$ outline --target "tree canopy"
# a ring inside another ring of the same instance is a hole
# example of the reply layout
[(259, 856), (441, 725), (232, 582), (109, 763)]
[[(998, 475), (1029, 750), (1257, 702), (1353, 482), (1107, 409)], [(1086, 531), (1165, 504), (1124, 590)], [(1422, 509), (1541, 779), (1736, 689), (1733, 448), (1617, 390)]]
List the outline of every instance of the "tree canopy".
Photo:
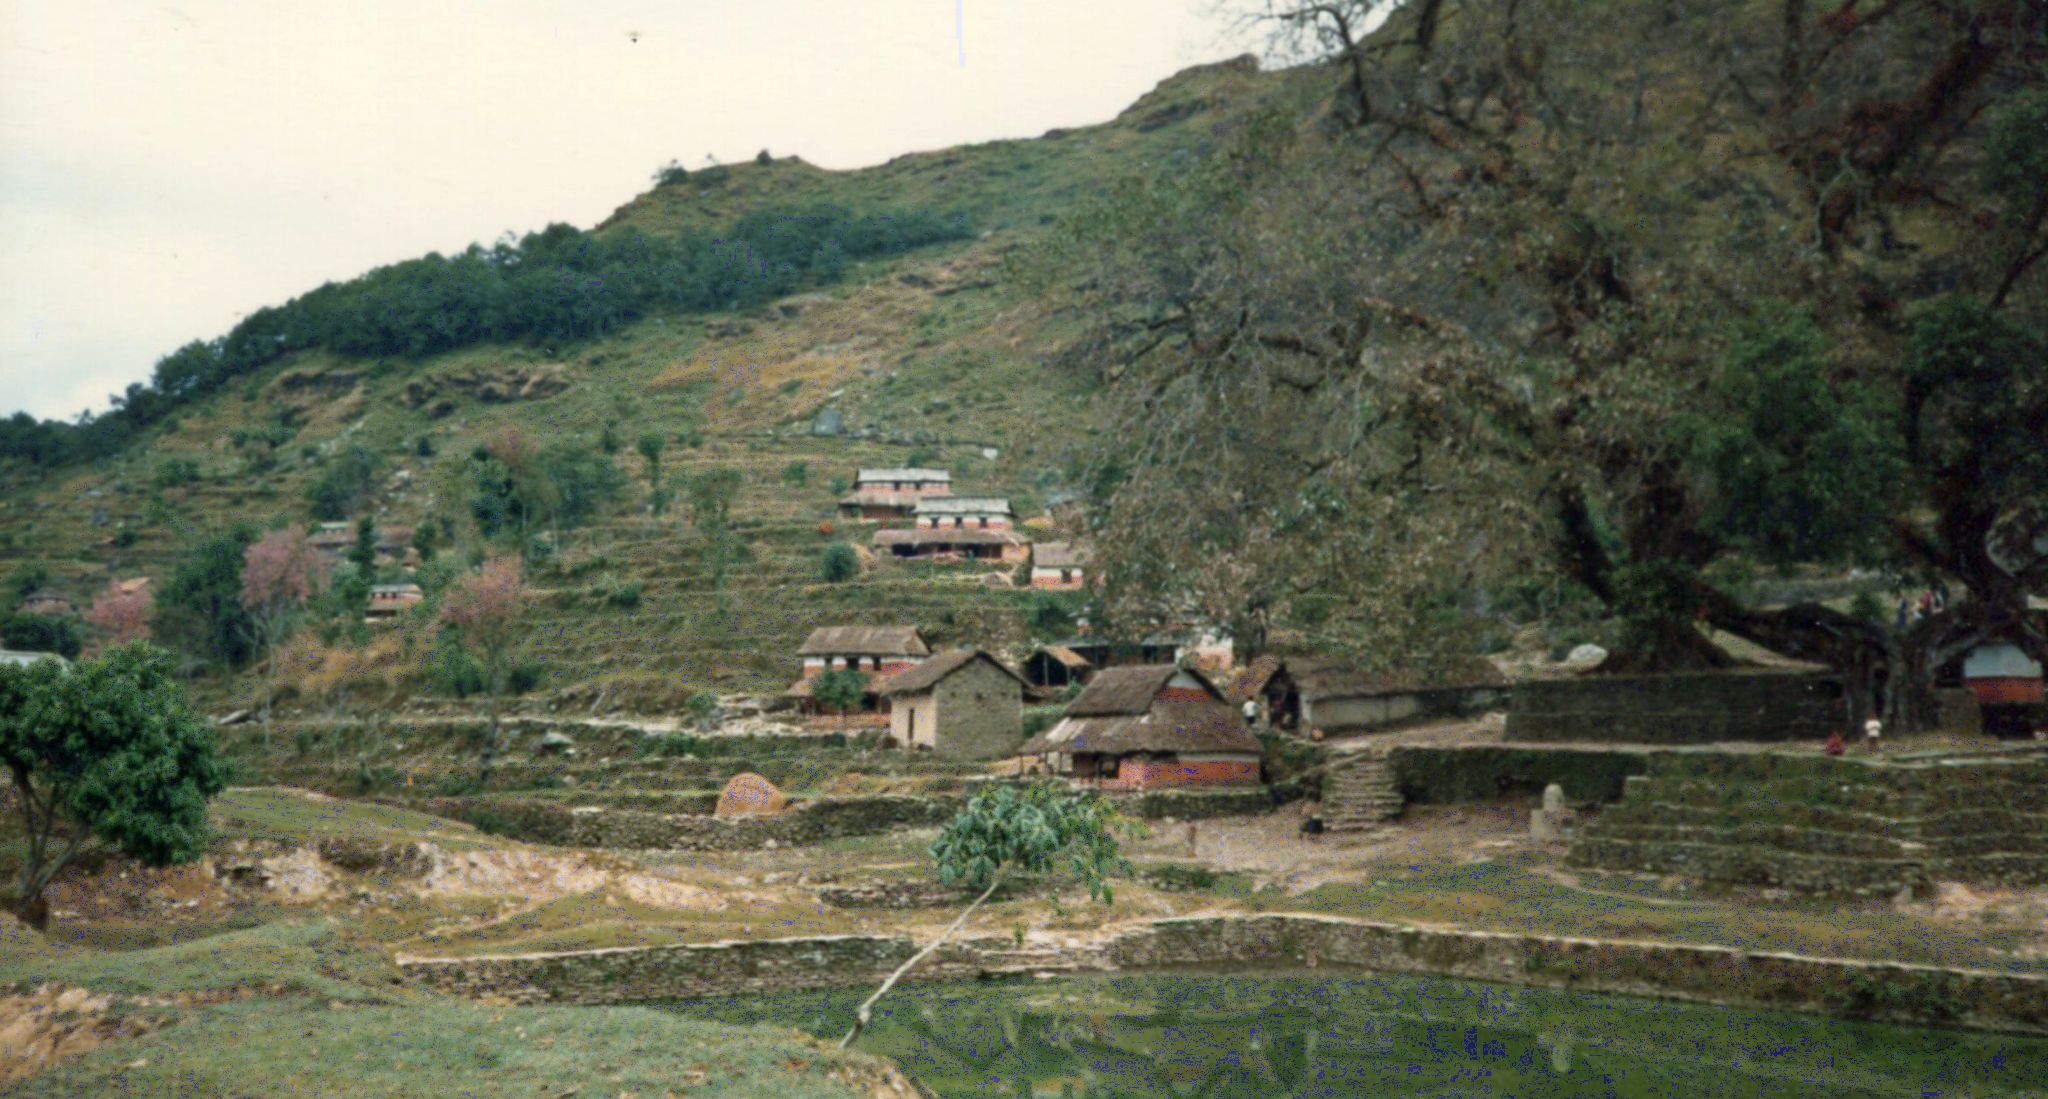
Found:
[[(1374, 660), (1414, 661), (1475, 643), (1503, 588), (1535, 583), (1596, 598), (1625, 630), (1609, 669), (1707, 667), (1728, 661), (1699, 623), (1851, 672), (1852, 702), (1869, 706), (1881, 669), (1898, 685), (1925, 684), (1937, 662), (1997, 630), (2048, 650), (2022, 592), (2040, 571), (2042, 378), (2048, 303), (2037, 258), (2048, 245), (2048, 176), (2033, 172), (2048, 57), (2048, 9), (2020, 0), (1920, 0), (1819, 14), (1798, 0), (1634, 0), (1595, 20), (1564, 0), (1503, 4), (1271, 1), (1252, 13), (1322, 65), (1199, 157), (1136, 177), (1077, 215), (1027, 266), (1048, 292), (1076, 294), (1094, 320), (1067, 360), (1102, 384), (1119, 425), (1088, 467), (1110, 617), (1145, 625), (1211, 620), (1255, 651), (1278, 626)], [(1945, 621), (1909, 638), (1819, 605), (1757, 606), (1741, 581), (1756, 570), (1853, 564), (1880, 567), (1900, 585), (1944, 580), (1964, 592)], [(1928, 699), (1907, 689), (1886, 700), (1909, 726)]]
[(71, 667), (52, 661), (0, 666), (0, 762), (9, 773), (29, 846), (16, 896), (25, 916), (39, 927), (48, 920), (41, 894), (54, 875), (93, 837), (152, 867), (189, 861), (201, 854), (208, 839), (206, 803), (227, 784), (228, 769), (216, 756), (212, 727), (187, 705), (169, 653), (137, 641)]

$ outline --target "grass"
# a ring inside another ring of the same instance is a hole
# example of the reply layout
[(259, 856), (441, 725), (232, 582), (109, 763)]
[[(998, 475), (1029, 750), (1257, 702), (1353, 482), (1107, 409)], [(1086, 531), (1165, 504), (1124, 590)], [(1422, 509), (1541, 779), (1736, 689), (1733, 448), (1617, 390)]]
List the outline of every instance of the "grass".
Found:
[(403, 844), (423, 840), (456, 849), (470, 849), (492, 845), (467, 825), (415, 811), (362, 801), (311, 796), (293, 790), (243, 786), (222, 792), (211, 804), (211, 821), (218, 832), (237, 839), (305, 846), (337, 839), (375, 843)]
[(2016, 961), (2010, 950), (2025, 938), (2021, 932), (1962, 926), (1873, 907), (1856, 907), (1786, 900), (1764, 905), (1707, 897), (1664, 896), (1636, 884), (1625, 891), (1583, 881), (1578, 886), (1539, 872), (1523, 861), (1484, 861), (1460, 864), (1430, 863), (1376, 870), (1368, 881), (1329, 883), (1295, 897), (1267, 891), (1238, 898), (1260, 911), (1303, 911), (1359, 918), (1532, 934), (1658, 940), (1759, 950), (1952, 966), (2048, 970), (2048, 960)]
[(16, 1094), (33, 1097), (142, 1095), (445, 1096), (689, 1095), (727, 1099), (828, 1099), (864, 1095), (884, 1071), (873, 1058), (831, 1050), (791, 1032), (697, 1021), (646, 1008), (508, 1008), (459, 1003), (356, 1007), (287, 1000), (214, 1006), (171, 1028), (101, 1049), (31, 1079)]
[(331, 920), (280, 921), (252, 929), (213, 935), (161, 947), (128, 951), (65, 951), (42, 944), (22, 943), (30, 948), (17, 955), (14, 942), (0, 959), (0, 985), (34, 985), (49, 981), (120, 995), (157, 996), (250, 988), (275, 988), (338, 1000), (359, 1000), (390, 996), (385, 990), (396, 973), (381, 951), (353, 944), (340, 936)]

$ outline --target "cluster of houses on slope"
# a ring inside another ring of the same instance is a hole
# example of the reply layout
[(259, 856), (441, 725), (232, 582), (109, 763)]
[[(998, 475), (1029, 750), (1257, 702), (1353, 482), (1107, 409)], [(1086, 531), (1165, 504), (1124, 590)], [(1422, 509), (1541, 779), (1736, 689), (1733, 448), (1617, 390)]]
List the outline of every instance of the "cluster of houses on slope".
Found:
[[(424, 591), (415, 582), (372, 584), (365, 620), (373, 624), (389, 622), (424, 600)], [(421, 564), (420, 552), (413, 544), (414, 529), (407, 527), (378, 527), (373, 534), (375, 559), (378, 566), (413, 571)], [(356, 541), (355, 524), (347, 522), (321, 522), (308, 537), (308, 544), (322, 556), (330, 566), (344, 560)]]
[(909, 526), (888, 526), (876, 531), (872, 545), (878, 554), (894, 558), (946, 562), (975, 561), (1014, 565), (1030, 561), (1032, 587), (1050, 590), (1078, 590), (1084, 583), (1088, 555), (1083, 548), (1064, 542), (1035, 544), (1023, 535), (1010, 501), (1003, 497), (955, 495), (949, 471), (929, 468), (858, 469), (851, 491), (838, 502), (842, 517), (882, 523), (909, 521)]
[[(1024, 757), (1030, 767), (1111, 789), (1257, 784), (1260, 752), (1252, 721), (1284, 734), (1308, 737), (1312, 729), (1335, 735), (1365, 731), (1412, 719), (1467, 714), (1504, 703), (1506, 683), (1491, 663), (1479, 658), (1455, 681), (1414, 682), (1360, 672), (1331, 660), (1262, 658), (1247, 669), (1228, 671), (1228, 645), (1210, 637), (1179, 643), (1163, 637), (1121, 647), (1088, 637), (1035, 649), (1017, 670), (983, 649), (961, 648), (935, 654), (914, 627), (835, 626), (815, 629), (798, 650), (802, 673), (786, 692), (814, 727), (883, 730), (896, 746), (962, 759), (992, 760)], [(812, 690), (820, 675), (856, 671), (865, 678), (861, 702), (843, 712), (822, 702)], [(1022, 726), (1023, 705), (1060, 696), (1073, 685), (1081, 686), (1057, 723), (1027, 740)], [(1044, 683), (1048, 669), (1063, 677)]]

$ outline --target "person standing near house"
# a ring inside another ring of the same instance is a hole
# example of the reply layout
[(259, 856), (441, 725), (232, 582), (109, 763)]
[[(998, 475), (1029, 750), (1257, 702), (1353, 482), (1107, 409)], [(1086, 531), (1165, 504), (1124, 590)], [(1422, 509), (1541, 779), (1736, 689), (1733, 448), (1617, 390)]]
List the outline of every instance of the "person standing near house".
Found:
[(1242, 709), (1243, 718), (1247, 726), (1257, 729), (1259, 708), (1256, 698), (1247, 698), (1243, 704)]
[(1874, 714), (1865, 722), (1864, 729), (1867, 748), (1873, 753), (1881, 753), (1881, 747), (1882, 721)]

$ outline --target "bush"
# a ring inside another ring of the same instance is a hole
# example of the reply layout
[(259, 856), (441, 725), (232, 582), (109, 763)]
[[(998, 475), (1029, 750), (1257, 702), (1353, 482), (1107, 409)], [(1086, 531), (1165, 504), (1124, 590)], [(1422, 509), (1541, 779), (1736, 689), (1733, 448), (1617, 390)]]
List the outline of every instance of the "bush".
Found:
[(807, 483), (808, 473), (808, 466), (806, 462), (796, 461), (788, 464), (780, 471), (780, 477), (783, 482), (794, 487), (802, 487)]
[(640, 605), (642, 597), (642, 585), (637, 581), (626, 581), (607, 573), (598, 583), (597, 592), (604, 603), (612, 607), (623, 609), (633, 609)]
[(0, 611), (0, 645), (10, 649), (34, 652), (54, 652), (68, 659), (77, 659), (82, 649), (84, 633), (80, 619), (68, 616), (28, 615)]
[(851, 545), (843, 542), (835, 542), (824, 550), (821, 558), (820, 575), (825, 582), (838, 583), (854, 578), (859, 573), (860, 565), (857, 553)]
[(377, 464), (376, 456), (360, 445), (351, 445), (327, 464), (321, 474), (306, 490), (307, 501), (314, 517), (321, 520), (337, 521), (349, 518), (365, 499), (373, 485)]
[(186, 458), (173, 458), (159, 462), (155, 469), (152, 480), (153, 485), (158, 488), (167, 488), (183, 486), (196, 482), (200, 475), (197, 461)]
[(829, 482), (828, 489), (835, 496), (844, 495), (851, 487), (849, 480), (842, 476), (835, 476)]
[(545, 675), (545, 664), (536, 657), (517, 661), (509, 670), (507, 677), (507, 691), (512, 694), (523, 694), (539, 685)]
[(772, 164), (772, 158), (769, 151), (764, 148), (758, 152), (754, 162), (758, 165), (765, 166)]
[(690, 695), (685, 701), (683, 707), (686, 713), (701, 728), (707, 727), (714, 723), (720, 711), (719, 701), (716, 695), (707, 691), (699, 691)]

